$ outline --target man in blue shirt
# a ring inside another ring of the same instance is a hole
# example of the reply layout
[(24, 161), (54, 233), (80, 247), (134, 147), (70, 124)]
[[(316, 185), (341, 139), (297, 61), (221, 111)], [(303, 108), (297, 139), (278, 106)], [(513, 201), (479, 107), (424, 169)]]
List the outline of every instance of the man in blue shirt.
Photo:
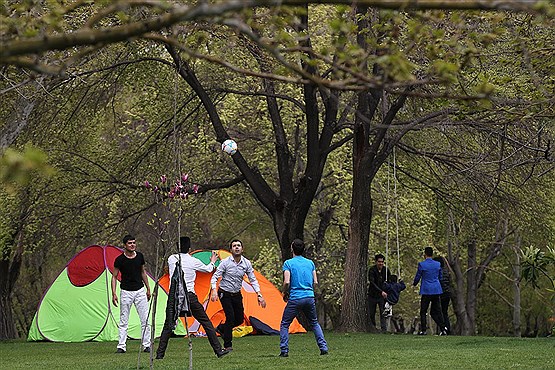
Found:
[(433, 249), (427, 246), (424, 250), (425, 260), (418, 263), (418, 268), (412, 286), (416, 286), (421, 279), (420, 292), (421, 298), (420, 311), (421, 329), (418, 334), (421, 335), (426, 335), (427, 324), (426, 317), (428, 309), (431, 303), (430, 315), (440, 329), (440, 335), (447, 335), (442, 313), (440, 299), (442, 292), (440, 281), (442, 276), (441, 266), (439, 262), (433, 260)]
[(302, 256), (304, 252), (305, 245), (303, 241), (299, 239), (295, 239), (290, 246), (294, 257), (284, 262), (283, 268), (284, 274), (283, 293), (283, 298), (287, 303), (283, 313), (280, 328), (280, 357), (288, 357), (289, 326), (296, 316), (298, 311), (302, 310), (311, 326), (315, 336), (321, 355), (328, 355), (328, 347), (321, 328), (318, 322), (317, 317), (314, 292), (314, 284), (317, 284), (317, 277), (314, 262)]

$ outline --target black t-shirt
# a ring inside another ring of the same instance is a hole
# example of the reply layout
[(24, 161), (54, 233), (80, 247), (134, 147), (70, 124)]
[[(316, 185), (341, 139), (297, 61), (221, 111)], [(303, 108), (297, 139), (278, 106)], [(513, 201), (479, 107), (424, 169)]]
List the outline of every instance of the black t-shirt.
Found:
[(134, 258), (130, 258), (126, 257), (123, 253), (115, 259), (114, 263), (114, 267), (118, 268), (121, 273), (121, 289), (129, 291), (136, 291), (140, 289), (144, 286), (142, 278), (141, 267), (145, 262), (143, 254), (137, 251)]

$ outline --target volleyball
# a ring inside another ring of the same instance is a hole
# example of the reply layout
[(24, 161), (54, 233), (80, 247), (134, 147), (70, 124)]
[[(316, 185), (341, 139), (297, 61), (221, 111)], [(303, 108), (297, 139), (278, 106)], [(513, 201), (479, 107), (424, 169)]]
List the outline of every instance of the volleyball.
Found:
[(222, 150), (228, 154), (231, 155), (235, 154), (237, 151), (237, 144), (234, 140), (228, 139), (229, 140), (225, 140), (222, 144)]

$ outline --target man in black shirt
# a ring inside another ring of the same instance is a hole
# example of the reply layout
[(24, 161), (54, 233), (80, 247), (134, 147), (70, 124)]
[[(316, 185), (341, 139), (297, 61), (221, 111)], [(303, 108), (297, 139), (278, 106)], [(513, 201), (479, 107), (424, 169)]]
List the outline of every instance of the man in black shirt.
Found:
[(385, 333), (387, 330), (387, 318), (383, 314), (385, 306), (385, 301), (387, 297), (387, 293), (383, 290), (384, 286), (384, 282), (386, 282), (387, 278), (390, 274), (390, 271), (384, 266), (385, 258), (382, 254), (377, 254), (375, 257), (375, 265), (370, 268), (368, 272), (368, 279), (369, 287), (368, 292), (369, 310), (369, 314), (372, 326), (372, 330), (376, 328), (376, 322), (375, 318), (376, 312), (376, 305), (379, 307), (381, 331)]
[(126, 235), (123, 239), (124, 247), (124, 252), (115, 259), (111, 282), (112, 292), (112, 302), (117, 308), (118, 304), (118, 298), (116, 293), (117, 277), (121, 272), (120, 295), (120, 311), (119, 334), (119, 340), (116, 353), (125, 353), (129, 315), (131, 307), (134, 304), (136, 308), (141, 322), (142, 344), (144, 352), (150, 352), (150, 326), (148, 323), (148, 315), (149, 309), (148, 305), (151, 295), (148, 279), (144, 266), (145, 262), (143, 254), (136, 251), (136, 241), (134, 237), (130, 235)]

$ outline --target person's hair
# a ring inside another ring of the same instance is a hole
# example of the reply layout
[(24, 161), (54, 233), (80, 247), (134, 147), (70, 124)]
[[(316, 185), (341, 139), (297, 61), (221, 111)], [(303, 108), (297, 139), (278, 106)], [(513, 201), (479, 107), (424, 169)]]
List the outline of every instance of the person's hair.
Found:
[(128, 241), (132, 240), (136, 240), (137, 239), (133, 236), (128, 234), (129, 235), (125, 235), (122, 240), (125, 245)]
[(376, 254), (374, 259), (376, 263), (378, 260), (379, 259), (383, 259), (385, 262), (385, 257), (384, 255), (380, 253), (381, 254)]
[(437, 257), (433, 257), (433, 261), (434, 260), (440, 263), (441, 267), (444, 267), (445, 262), (443, 257), (441, 256), (435, 256)]
[(191, 247), (191, 242), (189, 237), (187, 236), (181, 236), (179, 242), (179, 249), (180, 253), (188, 253)]
[(430, 257), (434, 256), (433, 255), (433, 248), (431, 247), (425, 247), (424, 252), (425, 256)]
[(305, 243), (300, 239), (294, 239), (291, 245), (292, 248), (295, 255), (299, 256), (303, 254), (304, 252), (305, 247)]
[(241, 243), (241, 247), (243, 245), (241, 241), (242, 240), (237, 239), (233, 239), (233, 240), (229, 242), (228, 248), (231, 249), (233, 243), (237, 242)]
[(397, 283), (397, 279), (398, 279), (397, 275), (392, 274), (392, 275), (389, 276), (389, 282), (392, 283)]

